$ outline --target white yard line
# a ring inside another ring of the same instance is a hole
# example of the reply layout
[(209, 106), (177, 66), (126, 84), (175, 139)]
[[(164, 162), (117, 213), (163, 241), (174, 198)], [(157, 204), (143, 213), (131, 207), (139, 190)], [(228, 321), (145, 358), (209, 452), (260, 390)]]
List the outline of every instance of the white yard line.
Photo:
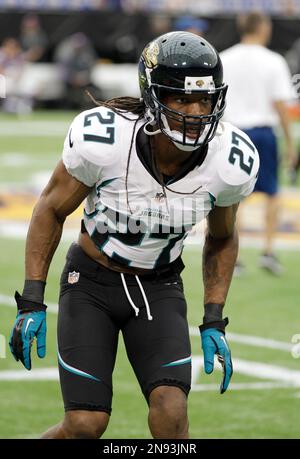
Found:
[(228, 332), (226, 335), (229, 341), (248, 345), (258, 347), (273, 349), (290, 352), (293, 345), (290, 343), (288, 343), (260, 337), (233, 333)]
[[(253, 378), (263, 379), (267, 379), (272, 381), (263, 381), (247, 383), (230, 383), (230, 390), (262, 390), (282, 388), (300, 388), (300, 371), (291, 370), (285, 367), (276, 366), (272, 365), (238, 359), (234, 359), (233, 363), (235, 374), (240, 374), (247, 375)], [(0, 372), (0, 381), (57, 381), (59, 378), (58, 369), (55, 367), (49, 367), (47, 368), (34, 369), (30, 371), (24, 370), (8, 370)], [(192, 391), (219, 391), (218, 384), (196, 384), (203, 373), (203, 357), (199, 356), (194, 356), (192, 360)], [(221, 369), (220, 365), (216, 362), (215, 370), (220, 371)]]
[[(267, 379), (290, 385), (296, 387), (300, 387), (300, 371), (296, 370), (292, 370), (288, 368), (261, 362), (256, 362), (248, 360), (237, 359), (233, 359), (233, 371), (236, 373), (252, 377), (252, 378)], [(200, 375), (203, 372), (203, 356), (194, 356), (192, 359), (192, 381), (195, 385)], [(215, 369), (221, 372), (221, 366), (216, 360), (215, 365)]]
[[(248, 376), (252, 378), (271, 380), (270, 382), (252, 383), (236, 383), (230, 384), (230, 388), (234, 390), (249, 389), (275, 388), (278, 387), (300, 387), (300, 371), (294, 370), (284, 367), (258, 362), (250, 361), (239, 359), (233, 359), (234, 374), (240, 374)], [(200, 376), (204, 371), (203, 356), (194, 356), (192, 359), (192, 383), (194, 390), (205, 390), (205, 386), (209, 386), (207, 390), (213, 390), (212, 387), (216, 387), (216, 385), (202, 385), (197, 384)], [(221, 366), (216, 360), (215, 365), (215, 370), (221, 371)]]
[[(233, 333), (227, 332), (226, 336), (230, 342), (234, 342), (243, 344), (251, 346), (267, 348), (271, 349), (275, 349), (283, 351), (291, 352), (292, 345), (293, 344), (260, 337)], [(198, 327), (189, 327), (191, 337), (192, 336), (199, 336), (200, 334)]]
[(55, 380), (55, 381), (59, 379), (58, 368), (54, 367), (50, 367), (48, 368), (44, 368), (28, 370), (12, 370), (0, 371), (0, 381), (29, 381), (48, 381)]
[(234, 359), (234, 371), (241, 374), (253, 377), (257, 377), (263, 379), (267, 379), (275, 381), (280, 381), (284, 383), (291, 384), (291, 386), (300, 387), (300, 371), (290, 369), (286, 367), (262, 363), (261, 362), (249, 361), (238, 359)]

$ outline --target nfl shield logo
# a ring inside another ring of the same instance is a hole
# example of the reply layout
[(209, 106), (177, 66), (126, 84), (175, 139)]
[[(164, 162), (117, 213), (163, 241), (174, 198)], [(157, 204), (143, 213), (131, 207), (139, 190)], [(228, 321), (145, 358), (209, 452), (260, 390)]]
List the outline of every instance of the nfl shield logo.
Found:
[(74, 272), (69, 272), (68, 277), (68, 283), (73, 284), (78, 282), (79, 281), (80, 273), (73, 271)]

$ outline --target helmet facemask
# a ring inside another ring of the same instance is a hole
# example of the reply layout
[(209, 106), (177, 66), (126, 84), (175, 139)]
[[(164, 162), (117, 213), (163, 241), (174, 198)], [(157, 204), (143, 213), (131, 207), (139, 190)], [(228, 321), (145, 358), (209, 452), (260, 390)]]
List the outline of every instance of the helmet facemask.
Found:
[[(176, 147), (185, 151), (192, 151), (206, 144), (211, 141), (215, 134), (219, 121), (223, 114), (225, 109), (225, 99), (227, 90), (227, 86), (223, 85), (219, 88), (207, 90), (187, 91), (176, 88), (163, 87), (154, 84), (150, 86), (147, 99), (148, 103), (148, 113), (152, 120), (151, 124), (156, 124), (159, 130), (154, 133), (161, 132), (173, 141)], [(205, 115), (193, 115), (178, 111), (171, 108), (164, 104), (162, 100), (166, 94), (178, 94), (179, 97), (188, 94), (205, 94), (211, 98), (211, 109), (209, 114)], [(170, 128), (168, 120), (174, 120), (179, 127), (177, 130)], [(194, 133), (192, 137), (189, 137), (189, 131)], [(147, 130), (146, 133), (151, 133)]]

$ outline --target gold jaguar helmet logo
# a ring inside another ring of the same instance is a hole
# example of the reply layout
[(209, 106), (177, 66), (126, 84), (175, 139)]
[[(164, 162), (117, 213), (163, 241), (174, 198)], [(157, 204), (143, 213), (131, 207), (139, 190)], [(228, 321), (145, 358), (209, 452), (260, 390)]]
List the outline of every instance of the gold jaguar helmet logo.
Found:
[(144, 57), (146, 64), (147, 67), (152, 69), (153, 68), (157, 65), (157, 57), (159, 53), (159, 47), (157, 43), (155, 42), (153, 42), (149, 44), (149, 46), (145, 49), (144, 53)]

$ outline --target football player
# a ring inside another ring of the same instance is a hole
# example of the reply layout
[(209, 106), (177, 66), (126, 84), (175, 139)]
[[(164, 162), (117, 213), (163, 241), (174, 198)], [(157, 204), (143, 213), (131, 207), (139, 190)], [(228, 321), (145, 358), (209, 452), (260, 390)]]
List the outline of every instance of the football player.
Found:
[[(79, 240), (70, 246), (61, 279), (58, 322), (58, 357), (61, 386), (65, 409), (64, 421), (46, 432), (43, 438), (99, 438), (107, 427), (111, 413), (112, 393), (112, 375), (115, 362), (119, 332), (122, 332), (128, 356), (149, 407), (149, 427), (153, 438), (188, 438), (187, 400), (191, 383), (191, 351), (186, 312), (187, 307), (180, 274), (184, 267), (181, 257), (184, 240), (192, 226), (207, 218), (207, 232), (203, 252), (204, 318), (200, 329), (206, 374), (213, 372), (215, 354), (224, 368), (219, 392), (226, 392), (232, 373), (231, 355), (225, 336), (225, 327), (229, 320), (222, 315), (238, 250), (238, 237), (235, 228), (235, 217), (240, 200), (251, 193), (255, 183), (259, 165), (257, 150), (247, 136), (231, 124), (219, 122), (224, 112), (227, 86), (223, 81), (221, 60), (216, 50), (203, 38), (188, 32), (172, 32), (159, 37), (145, 47), (139, 62), (140, 99), (126, 97), (110, 100), (80, 114), (73, 121), (66, 137), (62, 158), (34, 209), (26, 244), (26, 278), (22, 295), (16, 294), (18, 313), (10, 341), (12, 353), (29, 371), (31, 367), (30, 350), (33, 339), (37, 336), (37, 351), (40, 358), (45, 356), (46, 314), (44, 291), (49, 265), (60, 239), (64, 221), (86, 198)], [(195, 273), (195, 283), (200, 274)]]

